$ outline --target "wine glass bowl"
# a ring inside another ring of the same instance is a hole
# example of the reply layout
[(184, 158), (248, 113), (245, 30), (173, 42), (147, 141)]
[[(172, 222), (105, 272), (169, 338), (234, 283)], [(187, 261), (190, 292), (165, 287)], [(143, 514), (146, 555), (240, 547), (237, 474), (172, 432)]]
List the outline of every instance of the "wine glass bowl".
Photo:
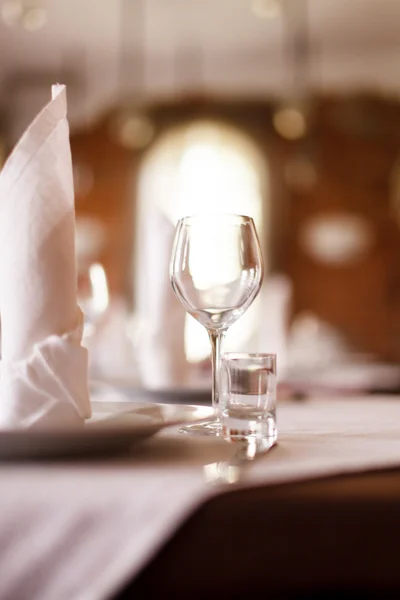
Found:
[(219, 431), (220, 425), (218, 411), (219, 391), (220, 348), (222, 339), (227, 329), (244, 313), (254, 300), (261, 286), (263, 274), (262, 254), (255, 226), (252, 217), (230, 214), (215, 214), (184, 217), (177, 224), (170, 266), (170, 277), (173, 290), (189, 314), (204, 326), (208, 332), (212, 348), (213, 383), (212, 395), (215, 418), (213, 422), (203, 426), (214, 431)]
[(107, 309), (109, 304), (109, 298), (108, 285), (105, 271), (102, 265), (98, 263), (93, 263), (84, 268), (81, 268), (78, 274), (78, 303), (84, 315), (84, 340), (92, 336), (99, 320)]

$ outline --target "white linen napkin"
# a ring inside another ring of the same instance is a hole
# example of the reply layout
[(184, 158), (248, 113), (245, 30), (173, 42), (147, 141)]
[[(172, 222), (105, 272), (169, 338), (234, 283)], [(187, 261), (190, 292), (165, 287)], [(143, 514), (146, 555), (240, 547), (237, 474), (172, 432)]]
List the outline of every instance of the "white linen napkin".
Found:
[(157, 206), (149, 206), (144, 216), (140, 236), (137, 287), (137, 304), (138, 318), (143, 324), (143, 335), (139, 342), (137, 357), (138, 368), (142, 383), (146, 387), (154, 389), (184, 387), (187, 379), (190, 366), (185, 355), (184, 338), (186, 311), (174, 294), (169, 277), (169, 265), (175, 232), (175, 227)]
[(78, 424), (91, 415), (87, 378), (88, 359), (87, 351), (81, 344), (83, 318), (77, 302), (74, 232), (75, 224), (73, 180), (65, 85), (53, 85), (52, 98), (25, 132), (6, 163), (0, 175), (0, 310), (2, 329), (2, 352), (0, 394), (0, 427), (22, 427)]

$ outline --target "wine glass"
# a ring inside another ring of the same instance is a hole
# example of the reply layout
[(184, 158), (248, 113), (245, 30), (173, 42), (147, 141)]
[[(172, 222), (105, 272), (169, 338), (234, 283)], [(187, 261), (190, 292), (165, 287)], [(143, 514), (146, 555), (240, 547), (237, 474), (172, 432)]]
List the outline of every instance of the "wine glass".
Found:
[(81, 268), (78, 273), (78, 303), (84, 314), (84, 329), (83, 338), (85, 343), (94, 334), (96, 326), (101, 317), (107, 309), (109, 304), (109, 296), (107, 278), (103, 266), (98, 263), (93, 263), (84, 268)]
[(227, 330), (249, 307), (260, 290), (263, 274), (262, 254), (254, 222), (251, 217), (233, 214), (212, 214), (183, 217), (177, 224), (170, 266), (170, 277), (173, 290), (187, 311), (191, 315), (205, 327), (210, 338), (212, 353), (212, 403), (214, 410), (214, 417), (208, 421), (183, 428), (185, 432), (219, 435), (221, 428), (219, 413), (220, 392), (219, 388), (220, 372), (221, 344)]

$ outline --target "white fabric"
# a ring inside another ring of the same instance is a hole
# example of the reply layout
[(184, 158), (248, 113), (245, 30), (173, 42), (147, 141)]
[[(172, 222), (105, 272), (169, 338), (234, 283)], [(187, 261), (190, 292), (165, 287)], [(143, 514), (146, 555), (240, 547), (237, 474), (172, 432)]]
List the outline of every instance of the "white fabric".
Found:
[(139, 234), (141, 242), (138, 246), (138, 260), (137, 264), (138, 276), (136, 280), (137, 294), (137, 318), (141, 333), (137, 348), (137, 359), (139, 372), (143, 385), (150, 388), (178, 387), (184, 385), (189, 369), (188, 363), (185, 356), (184, 335), (186, 312), (182, 305), (173, 292), (169, 277), (169, 266), (175, 232), (175, 227), (157, 207), (151, 206), (144, 212), (142, 219), (143, 227)]
[[(205, 482), (204, 467), (229, 457), (233, 447), (216, 438), (183, 436), (167, 430), (137, 448), (124, 459), (96, 463), (62, 464), (1, 465), (0, 470), (1, 489), (0, 500), (0, 596), (1, 600), (103, 600), (111, 597), (130, 578), (134, 577), (193, 510), (206, 499), (226, 488), (213, 487)], [(270, 484), (400, 465), (400, 401), (392, 398), (374, 397), (353, 399), (315, 400), (302, 404), (282, 403), (278, 411), (279, 445), (269, 454), (246, 466), (244, 485)]]
[[(292, 286), (289, 278), (281, 273), (275, 273), (267, 276), (260, 292), (254, 303), (254, 308), (257, 304), (257, 319), (254, 327), (254, 332), (249, 340), (236, 347), (230, 342), (232, 348), (228, 346), (228, 340), (225, 349), (225, 343), (223, 350), (231, 350), (239, 352), (274, 353), (278, 355), (277, 368), (278, 380), (284, 379), (287, 371), (287, 352), (286, 348), (289, 325), (290, 305), (292, 298)], [(241, 319), (247, 318), (245, 313)]]
[(20, 427), (80, 423), (90, 415), (90, 404), (87, 387), (87, 351), (81, 346), (82, 316), (77, 304), (74, 240), (74, 197), (65, 86), (56, 85), (52, 90), (54, 96), (25, 132), (2, 170), (0, 177), (0, 309), (2, 328), (2, 353), (0, 395), (0, 427)]
[(141, 350), (140, 344), (136, 345), (134, 323), (128, 309), (127, 303), (123, 298), (113, 297), (110, 301), (107, 311), (93, 335), (85, 339), (85, 344), (88, 348), (90, 357), (90, 379), (116, 382), (132, 386), (140, 386), (137, 368), (137, 357)]

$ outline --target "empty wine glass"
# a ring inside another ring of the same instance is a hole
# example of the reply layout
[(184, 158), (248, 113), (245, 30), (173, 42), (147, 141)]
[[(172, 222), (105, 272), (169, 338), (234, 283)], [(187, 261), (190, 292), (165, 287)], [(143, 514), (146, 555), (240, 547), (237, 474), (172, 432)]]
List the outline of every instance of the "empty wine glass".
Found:
[(255, 226), (252, 217), (231, 214), (215, 214), (184, 217), (177, 224), (170, 266), (170, 278), (174, 292), (187, 311), (206, 328), (210, 338), (212, 353), (212, 400), (214, 411), (214, 419), (202, 423), (188, 426), (183, 431), (219, 435), (221, 429), (221, 422), (219, 416), (219, 389), (221, 342), (228, 328), (244, 313), (254, 300), (261, 286), (263, 274), (262, 254)]
[(100, 318), (108, 308), (109, 300), (108, 286), (105, 271), (102, 265), (98, 263), (93, 263), (87, 267), (79, 270), (78, 277), (78, 302), (84, 314), (84, 326), (83, 341), (85, 342), (94, 334), (96, 326)]

